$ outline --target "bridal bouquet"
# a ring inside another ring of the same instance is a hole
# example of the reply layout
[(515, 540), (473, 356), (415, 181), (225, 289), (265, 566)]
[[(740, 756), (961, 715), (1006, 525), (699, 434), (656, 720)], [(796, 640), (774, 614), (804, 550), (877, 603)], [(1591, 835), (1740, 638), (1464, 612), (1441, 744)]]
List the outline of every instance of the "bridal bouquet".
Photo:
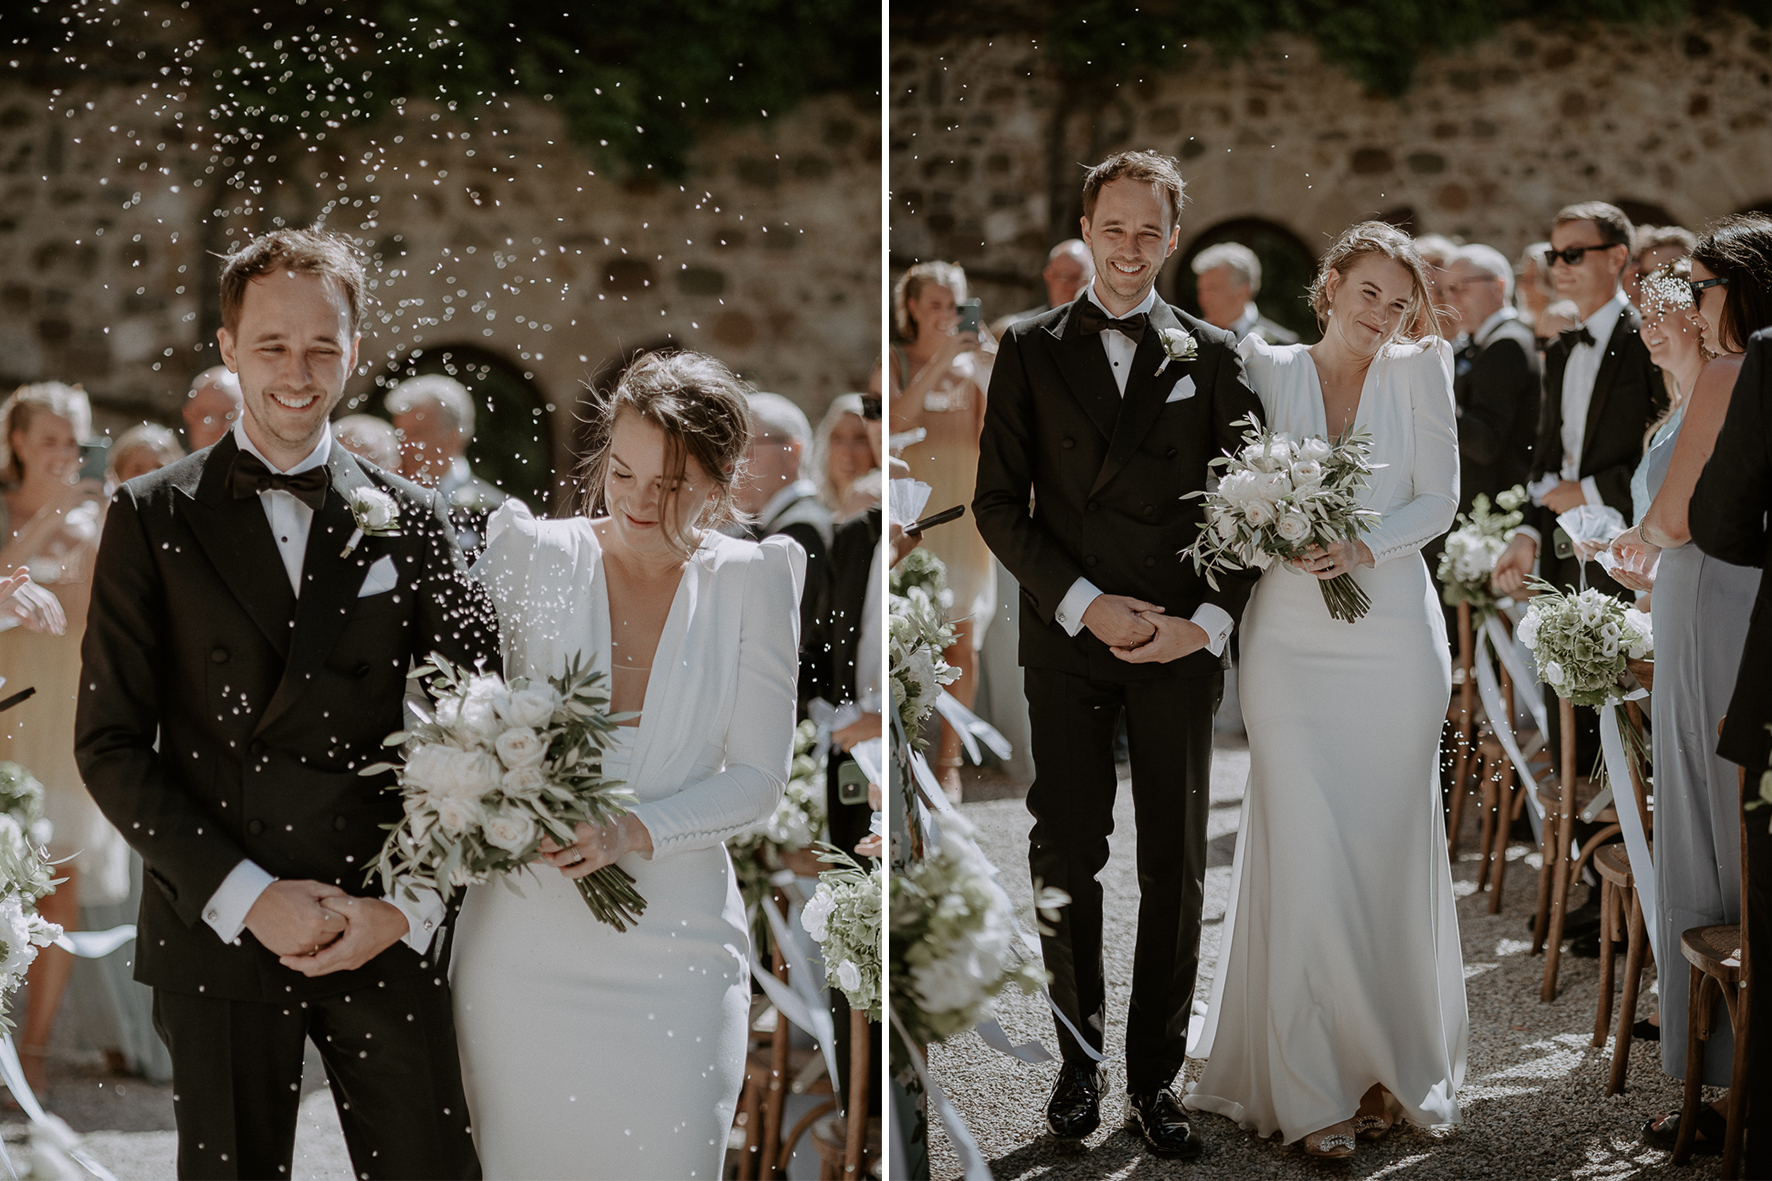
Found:
[(925, 548), (920, 546), (911, 550), (890, 572), (890, 593), (897, 596), (907, 596), (911, 587), (920, 587), (934, 604), (946, 611), (953, 603), (953, 593), (948, 585), (944, 562)]
[[(365, 776), (395, 770), (406, 814), (391, 830), (366, 880), (380, 879), (390, 894), (396, 882), (436, 889), (446, 900), (456, 890), (519, 869), (535, 858), (544, 835), (562, 847), (574, 844), (576, 824), (605, 825), (619, 819), (633, 801), (633, 793), (601, 776), (601, 757), (619, 717), (609, 714), (601, 676), (574, 658), (563, 675), (543, 682), (470, 672), (435, 654), (409, 676), (423, 680), (434, 707), (430, 713), (416, 707), (417, 725), (388, 736), (383, 745), (404, 747), (404, 764), (376, 763), (359, 772)], [(595, 917), (623, 932), (647, 906), (627, 871), (611, 863), (575, 882)]]
[(1540, 680), (1576, 705), (1598, 706), (1623, 695), (1619, 679), (1626, 670), (1626, 661), (1651, 657), (1654, 648), (1649, 616), (1594, 588), (1564, 594), (1542, 580), (1533, 580), (1532, 586), (1536, 593), (1516, 630), (1516, 637), (1533, 652)]
[(820, 872), (818, 889), (802, 910), (801, 925), (821, 947), (827, 977), (844, 995), (852, 1010), (865, 1013), (870, 1021), (878, 1021), (881, 1016), (881, 958), (883, 866), (869, 871), (843, 852), (830, 847), (820, 858), (834, 867)]
[(1490, 578), (1512, 532), (1523, 520), (1521, 508), (1528, 500), (1524, 488), (1517, 486), (1497, 494), (1493, 509), (1487, 495), (1475, 495), (1470, 513), (1459, 515), (1456, 528), (1447, 535), (1436, 574), (1443, 585), (1443, 600), (1449, 607), (1468, 602), (1479, 615), (1493, 614), (1498, 600), (1490, 588)]
[[(1187, 494), (1205, 500), (1205, 516), (1199, 537), (1183, 552), (1216, 590), (1215, 571), (1238, 567), (1265, 570), (1275, 562), (1304, 557), (1315, 544), (1326, 547), (1372, 528), (1382, 514), (1360, 507), (1357, 497), (1372, 472), (1369, 433), (1361, 429), (1333, 444), (1315, 436), (1297, 440), (1245, 418), (1234, 425), (1248, 424), (1239, 453), (1213, 459), (1210, 466), (1222, 469), (1216, 488)], [(1348, 573), (1318, 583), (1331, 616), (1350, 623), (1366, 614), (1371, 600)]]
[(788, 868), (783, 857), (809, 849), (821, 838), (826, 825), (824, 761), (817, 756), (817, 726), (805, 719), (796, 727), (790, 778), (774, 811), (761, 823), (732, 837), (726, 842), (747, 908), (755, 905), (771, 889), (773, 876)]
[[(990, 1017), (993, 998), (1012, 985), (1029, 994), (1050, 979), (1042, 965), (1015, 954), (1017, 928), (1012, 903), (995, 879), (995, 870), (971, 837), (971, 825), (954, 813), (939, 816), (940, 840), (925, 859), (910, 864), (890, 877), (890, 983), (894, 1013), (911, 1039), (919, 1043), (939, 1042)], [(1042, 890), (1038, 906), (1044, 914), (1067, 901), (1062, 891)]]
[(63, 934), (60, 926), (47, 922), (35, 910), (40, 899), (53, 891), (57, 881), (44, 843), (48, 838), (49, 826), (43, 815), (44, 788), (29, 771), (14, 763), (0, 761), (0, 1032), (10, 1026), (4, 1014), (6, 1002), (22, 983), (40, 948), (48, 946)]
[(888, 678), (893, 701), (907, 737), (917, 750), (925, 744), (919, 734), (924, 721), (935, 706), (942, 688), (958, 679), (960, 671), (947, 664), (942, 654), (955, 641), (955, 632), (944, 611), (923, 585), (907, 586), (905, 594), (890, 594)]

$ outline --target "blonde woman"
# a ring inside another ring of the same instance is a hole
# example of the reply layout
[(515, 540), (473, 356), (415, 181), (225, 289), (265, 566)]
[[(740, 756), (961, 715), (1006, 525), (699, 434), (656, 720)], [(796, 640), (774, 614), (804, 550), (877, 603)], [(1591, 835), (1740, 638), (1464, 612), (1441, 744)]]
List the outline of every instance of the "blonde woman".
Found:
[[(1370, 431), (1376, 473), (1361, 501), (1383, 515), (1373, 531), (1262, 574), (1242, 619), (1241, 700), (1251, 754), (1223, 939), (1205, 1024), (1189, 1055), (1208, 1059), (1187, 1106), (1224, 1115), (1265, 1137), (1277, 1131), (1317, 1157), (1350, 1157), (1357, 1139), (1381, 1136), (1398, 1116), (1427, 1127), (1459, 1123), (1468, 1026), (1457, 924), (1440, 806), (1438, 744), (1451, 677), (1443, 614), (1420, 548), (1451, 525), (1460, 489), (1449, 345), (1438, 336), (1425, 265), (1408, 236), (1383, 223), (1365, 222), (1348, 229), (1328, 252), (1310, 294), (1324, 331), (1318, 345), (1270, 346), (1252, 334), (1240, 348), (1269, 425), (1296, 438)], [(1331, 619), (1314, 581), (1350, 573), (1372, 601), (1369, 613), (1352, 624)]]

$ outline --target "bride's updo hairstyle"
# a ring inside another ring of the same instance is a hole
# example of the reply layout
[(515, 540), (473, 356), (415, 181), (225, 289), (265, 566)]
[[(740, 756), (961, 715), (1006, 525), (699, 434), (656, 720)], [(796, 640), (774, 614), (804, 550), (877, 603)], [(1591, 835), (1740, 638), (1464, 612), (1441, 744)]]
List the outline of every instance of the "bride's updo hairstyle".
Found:
[[(665, 439), (666, 471), (678, 481), (684, 478), (690, 458), (714, 485), (713, 498), (674, 535), (665, 527), (672, 546), (686, 556), (697, 548), (692, 532), (748, 520), (733, 497), (750, 436), (750, 417), (743, 385), (723, 363), (708, 355), (689, 351), (653, 352), (634, 361), (622, 374), (609, 394), (600, 398), (593, 389), (588, 449), (577, 473), (583, 484), (579, 509), (590, 518), (606, 515), (605, 482), (610, 462), (614, 424), (624, 411), (660, 429)], [(677, 489), (669, 486), (661, 496), (661, 523), (673, 521)]]
[(1328, 288), (1329, 275), (1334, 271), (1343, 277), (1362, 259), (1374, 255), (1385, 257), (1403, 266), (1411, 276), (1412, 292), (1389, 342), (1441, 334), (1438, 314), (1432, 303), (1426, 265), (1412, 237), (1388, 223), (1377, 221), (1363, 221), (1346, 229), (1323, 256), (1318, 273), (1308, 289), (1308, 303), (1317, 316), (1320, 330), (1325, 328), (1330, 315)]

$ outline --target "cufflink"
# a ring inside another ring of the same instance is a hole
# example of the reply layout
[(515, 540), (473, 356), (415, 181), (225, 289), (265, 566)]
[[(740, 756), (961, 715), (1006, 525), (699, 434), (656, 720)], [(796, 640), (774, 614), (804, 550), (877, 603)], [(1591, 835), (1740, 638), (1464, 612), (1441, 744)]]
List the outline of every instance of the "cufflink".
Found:
[(427, 920), (423, 923), (423, 927), (426, 931), (431, 930), (434, 924), (432, 920)]
[(207, 912), (206, 917), (206, 921), (214, 922), (219, 920), (219, 911), (212, 909)]

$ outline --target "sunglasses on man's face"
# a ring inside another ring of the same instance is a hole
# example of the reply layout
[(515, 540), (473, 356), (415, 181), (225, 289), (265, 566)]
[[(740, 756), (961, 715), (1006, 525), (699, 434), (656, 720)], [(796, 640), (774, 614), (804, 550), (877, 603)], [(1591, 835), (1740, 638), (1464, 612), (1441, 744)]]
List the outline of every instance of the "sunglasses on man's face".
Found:
[(1701, 301), (1701, 293), (1707, 289), (1719, 286), (1727, 286), (1729, 281), (1727, 277), (1714, 277), (1708, 280), (1687, 282), (1695, 308)]
[(1585, 253), (1592, 251), (1601, 251), (1611, 249), (1612, 245), (1594, 245), (1581, 247), (1572, 247), (1560, 250), (1553, 248), (1546, 248), (1543, 256), (1545, 264), (1552, 267), (1559, 258), (1571, 268), (1582, 264)]

